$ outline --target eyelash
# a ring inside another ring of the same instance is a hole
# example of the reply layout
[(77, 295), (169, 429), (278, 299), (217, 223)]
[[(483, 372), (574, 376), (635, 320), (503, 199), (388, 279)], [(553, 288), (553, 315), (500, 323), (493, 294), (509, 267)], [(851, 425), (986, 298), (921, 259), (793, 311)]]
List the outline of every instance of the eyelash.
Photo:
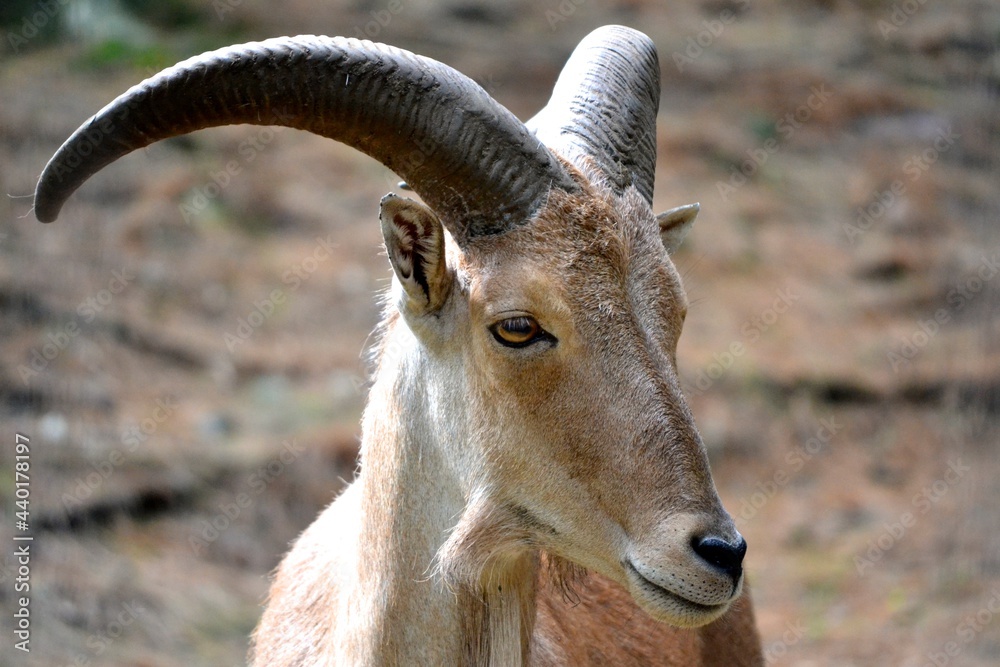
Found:
[(545, 341), (556, 343), (555, 337), (545, 331), (533, 317), (527, 316), (518, 316), (502, 320), (492, 325), (489, 329), (495, 340), (506, 347), (517, 349), (527, 347), (539, 342)]

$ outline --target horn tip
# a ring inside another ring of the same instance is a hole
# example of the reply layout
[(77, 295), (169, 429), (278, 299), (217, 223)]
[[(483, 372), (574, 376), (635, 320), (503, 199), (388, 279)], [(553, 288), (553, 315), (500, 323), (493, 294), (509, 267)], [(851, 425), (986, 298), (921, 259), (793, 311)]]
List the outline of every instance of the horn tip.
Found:
[(50, 223), (56, 221), (62, 205), (57, 205), (36, 196), (34, 201), (33, 212), (36, 219), (42, 223)]

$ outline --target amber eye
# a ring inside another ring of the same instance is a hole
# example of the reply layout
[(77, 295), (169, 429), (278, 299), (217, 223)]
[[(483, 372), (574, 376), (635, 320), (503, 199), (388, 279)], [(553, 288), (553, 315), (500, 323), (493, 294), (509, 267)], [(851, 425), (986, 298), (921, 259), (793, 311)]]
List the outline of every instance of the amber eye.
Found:
[(516, 348), (524, 347), (542, 340), (554, 341), (555, 339), (543, 329), (535, 319), (529, 316), (519, 316), (505, 319), (493, 325), (490, 330), (495, 339), (503, 345)]

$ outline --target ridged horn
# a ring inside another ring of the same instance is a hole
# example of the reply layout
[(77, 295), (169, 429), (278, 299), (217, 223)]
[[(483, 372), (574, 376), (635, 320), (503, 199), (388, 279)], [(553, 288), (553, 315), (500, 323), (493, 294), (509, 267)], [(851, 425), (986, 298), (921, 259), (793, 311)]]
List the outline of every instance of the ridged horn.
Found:
[(652, 203), (656, 150), (656, 117), (660, 93), (658, 56), (653, 42), (641, 32), (622, 26), (605, 26), (590, 33), (576, 48), (560, 74), (548, 104), (526, 124), (542, 142), (578, 167), (584, 156), (592, 158), (617, 195), (633, 184), (648, 202)]
[(121, 156), (159, 140), (214, 126), (243, 123), (293, 127), (341, 141), (370, 155), (404, 178), (440, 217), (457, 240), (501, 232), (530, 220), (552, 187), (572, 191), (577, 188), (555, 157), (530, 134), (523, 124), (476, 83), (442, 63), (388, 46), (347, 38), (297, 36), (232, 46), (190, 58), (129, 89), (82, 125), (53, 156), (40, 176), (35, 195), (35, 216), (44, 223), (55, 219), (67, 198), (89, 177)]

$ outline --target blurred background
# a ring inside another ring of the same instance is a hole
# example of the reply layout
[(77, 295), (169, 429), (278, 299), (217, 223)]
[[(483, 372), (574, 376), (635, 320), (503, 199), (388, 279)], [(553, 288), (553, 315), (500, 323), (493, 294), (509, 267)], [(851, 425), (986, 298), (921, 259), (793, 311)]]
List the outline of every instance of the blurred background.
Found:
[(376, 203), (398, 180), (376, 162), (343, 146), (292, 130), (241, 126), (211, 130), (157, 144), (109, 167), (82, 188), (51, 227), (33, 219), (30, 195), (46, 159), (81, 122), (133, 83), (194, 53), (242, 41), (305, 33), (370, 37), (442, 60), (474, 78), (522, 119), (539, 110), (572, 47), (595, 26), (619, 22), (648, 32), (660, 49), (662, 85), (655, 209), (701, 201), (699, 222), (675, 258), (692, 303), (678, 354), (686, 391), (708, 447), (720, 493), (750, 544), (747, 566), (769, 665), (996, 665), (1000, 658), (1000, 7), (988, 0), (707, 0), (686, 2), (551, 0), (490, 3), (479, 0), (291, 0), (277, 5), (263, 0), (6, 0), (0, 7), (0, 296), (0, 412), (3, 470), (13, 471), (16, 432), (31, 437), (31, 655), (7, 649), (15, 598), (15, 490), (12, 472), (0, 474), (3, 665), (241, 665), (275, 564), (294, 538), (355, 474), (359, 417), (367, 391), (366, 347), (390, 273), (380, 247)]

